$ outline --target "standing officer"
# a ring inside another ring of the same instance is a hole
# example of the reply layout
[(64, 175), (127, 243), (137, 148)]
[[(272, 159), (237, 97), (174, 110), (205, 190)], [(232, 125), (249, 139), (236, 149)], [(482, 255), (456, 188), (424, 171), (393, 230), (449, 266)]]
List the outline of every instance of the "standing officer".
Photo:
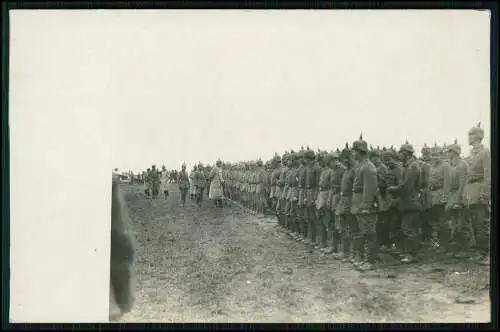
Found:
[(322, 160), (320, 161), (320, 165), (322, 169), (321, 172), (318, 185), (318, 193), (316, 201), (316, 209), (318, 224), (320, 226), (321, 238), (320, 246), (323, 253), (327, 247), (328, 233), (328, 225), (329, 219), (328, 202), (330, 197), (331, 183), (331, 179), (333, 171), (330, 166), (334, 157), (333, 153), (331, 154), (326, 154)]
[(310, 234), (310, 243), (315, 246), (316, 249), (320, 249), (317, 243), (317, 231), (319, 227), (316, 217), (315, 204), (315, 200), (317, 196), (319, 179), (322, 168), (319, 164), (323, 162), (326, 152), (320, 151), (315, 155), (313, 150), (307, 149), (306, 161), (305, 184), (305, 196), (304, 200), (306, 221), (307, 222), (306, 235)]
[(181, 171), (178, 173), (177, 180), (181, 196), (181, 202), (184, 207), (186, 200), (186, 196), (189, 186), (189, 179), (188, 175), (186, 171), (186, 164), (184, 163), (183, 162)]
[(449, 176), (444, 189), (448, 200), (445, 209), (447, 216), (450, 221), (451, 241), (447, 246), (451, 250), (450, 254), (459, 258), (465, 258), (469, 243), (470, 229), (465, 218), (464, 190), (467, 179), (467, 165), (464, 160), (460, 157), (461, 149), (456, 140), (453, 144), (449, 145), (447, 151), (449, 163)]
[(376, 204), (378, 186), (377, 175), (377, 169), (369, 159), (367, 142), (360, 136), (359, 140), (354, 142), (353, 147), (355, 158), (358, 162), (353, 182), (353, 193), (351, 209), (351, 213), (355, 216), (358, 226), (358, 231), (354, 236), (356, 252), (362, 263), (357, 268), (363, 271), (373, 269), (373, 265), (378, 258), (379, 246), (376, 235), (377, 217), (377, 202)]
[(414, 261), (419, 253), (420, 249), (420, 215), (422, 208), (420, 194), (420, 176), (421, 172), (415, 157), (414, 156), (414, 149), (412, 145), (407, 142), (401, 146), (399, 155), (403, 164), (404, 171), (402, 183), (398, 185), (389, 187), (387, 191), (399, 197), (399, 208), (402, 215), (402, 230), (403, 240), (402, 246), (403, 254), (401, 258), (401, 263), (410, 263)]
[(297, 217), (299, 225), (299, 237), (305, 242), (307, 238), (308, 227), (307, 222), (307, 213), (304, 202), (305, 194), (305, 180), (307, 157), (306, 151), (302, 148), (297, 154), (298, 163), (299, 165), (297, 169), (297, 176), (298, 180), (297, 191), (298, 198), (297, 203), (298, 216)]
[(382, 151), (379, 149), (374, 149), (370, 151), (370, 157), (371, 161), (376, 168), (378, 188), (377, 193), (378, 215), (376, 227), (377, 242), (385, 247), (389, 246), (388, 239), (388, 231), (387, 222), (384, 218), (388, 209), (387, 188), (386, 180), (389, 169), (382, 161), (380, 153), (386, 151), (385, 146)]
[(281, 226), (288, 231), (288, 227), (286, 215), (286, 198), (288, 189), (288, 185), (286, 181), (288, 176), (289, 168), (288, 166), (289, 162), (289, 154), (285, 153), (282, 158), (282, 166), (280, 175), (278, 180), (278, 184), (276, 192), (276, 196), (278, 197), (277, 208), (276, 207), (278, 217), (278, 221), (281, 222)]
[(272, 163), (273, 169), (271, 174), (270, 183), (271, 186), (270, 191), (270, 198), (272, 202), (272, 209), (276, 211), (277, 199), (278, 201), (277, 193), (277, 189), (278, 185), (277, 183), (279, 176), (281, 172), (281, 159), (276, 153), (273, 159), (273, 165)]
[[(336, 205), (335, 190), (333, 189), (332, 204), (332, 208), (335, 214), (335, 223), (338, 227), (341, 235), (342, 253), (338, 256), (344, 262), (349, 261), (355, 265), (358, 264), (358, 257), (355, 256), (354, 250), (353, 235), (359, 232), (357, 225), (351, 212), (351, 206), (353, 190), (354, 171), (355, 163), (352, 152), (347, 143), (340, 156), (340, 163), (334, 171), (334, 181), (332, 185), (333, 188), (336, 186), (335, 182), (337, 177), (341, 175), (338, 203)], [(335, 225), (332, 224), (330, 228), (335, 229)]]
[(447, 238), (448, 234), (448, 226), (446, 222), (445, 213), (446, 197), (444, 191), (445, 178), (450, 173), (447, 167), (448, 163), (443, 163), (442, 152), (442, 148), (435, 144), (431, 150), (430, 157), (431, 162), (430, 167), (430, 171), (428, 183), (428, 199), (430, 203), (430, 207), (426, 213), (431, 229), (431, 244), (440, 251), (441, 251), (445, 248), (439, 244), (442, 244), (450, 242)]
[[(379, 218), (383, 221), (379, 224), (382, 226), (380, 230), (379, 238), (382, 250), (386, 249), (391, 250), (402, 247), (401, 222), (401, 214), (399, 208), (399, 197), (390, 192), (386, 189), (385, 196), (381, 205), (379, 202)], [(400, 185), (403, 180), (403, 168), (399, 162), (396, 153), (391, 149), (382, 152), (382, 157), (383, 163), (387, 166), (388, 170), (384, 180), (386, 188), (392, 187)]]
[(290, 168), (287, 175), (287, 181), (288, 187), (286, 199), (286, 216), (288, 220), (287, 223), (291, 232), (291, 236), (294, 238), (298, 238), (300, 235), (300, 226), (298, 218), (298, 209), (297, 205), (298, 197), (298, 175), (299, 159), (297, 153), (291, 151), (290, 156)]
[(469, 172), (464, 190), (465, 202), (469, 210), (468, 216), (471, 221), (475, 231), (476, 245), (480, 252), (479, 262), (484, 265), (489, 265), (489, 255), (490, 231), (489, 227), (490, 221), (490, 215), (489, 208), (491, 201), (491, 157), (489, 149), (482, 144), (484, 136), (484, 130), (478, 125), (470, 129), (468, 135), (468, 140), (469, 144), (472, 148), (467, 159), (469, 166)]
[(432, 228), (431, 223), (429, 217), (429, 210), (431, 207), (431, 201), (429, 191), (429, 178), (431, 170), (430, 159), (431, 150), (425, 143), (421, 151), (422, 156), (420, 160), (421, 176), (421, 193), (422, 207), (421, 220), (422, 242), (427, 246), (431, 244), (432, 232)]

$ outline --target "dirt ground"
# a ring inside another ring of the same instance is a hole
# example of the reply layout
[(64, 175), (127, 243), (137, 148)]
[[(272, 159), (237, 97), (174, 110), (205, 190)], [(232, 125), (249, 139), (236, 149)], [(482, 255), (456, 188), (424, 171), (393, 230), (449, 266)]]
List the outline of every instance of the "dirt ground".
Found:
[[(133, 311), (120, 318), (119, 322), (275, 322), (300, 323), (311, 322), (332, 323), (395, 322), (410, 323), (433, 322), (490, 322), (489, 269), (468, 261), (439, 263), (430, 261), (416, 265), (404, 266), (388, 263), (375, 272), (358, 272), (350, 266), (311, 249), (302, 243), (298, 243), (278, 230), (272, 217), (260, 218), (246, 212), (237, 205), (228, 201), (223, 209), (216, 209), (207, 199), (200, 210), (192, 201), (181, 207), (175, 185), (171, 186), (169, 199), (148, 200), (142, 193), (142, 186), (122, 186), (131, 212), (138, 244), (136, 304)], [(115, 305), (111, 304), (111, 310), (116, 311)]]

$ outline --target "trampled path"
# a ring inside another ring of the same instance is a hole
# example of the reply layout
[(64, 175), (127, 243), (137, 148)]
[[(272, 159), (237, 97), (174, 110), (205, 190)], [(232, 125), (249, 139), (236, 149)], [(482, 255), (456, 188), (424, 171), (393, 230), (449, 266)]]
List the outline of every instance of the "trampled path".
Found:
[[(125, 322), (351, 322), (485, 322), (490, 320), (490, 306), (488, 294), (488, 272), (470, 263), (448, 265), (428, 263), (417, 266), (388, 266), (376, 272), (360, 273), (348, 265), (315, 251), (281, 233), (276, 229), (272, 218), (259, 218), (246, 212), (228, 201), (223, 209), (213, 208), (211, 202), (206, 200), (201, 210), (190, 201), (184, 208), (180, 205), (176, 188), (172, 184), (169, 199), (148, 200), (144, 197), (141, 186), (122, 186), (131, 212), (138, 244), (137, 263), (137, 300), (133, 311), (120, 319)], [(456, 303), (457, 297), (469, 297), (471, 304)]]

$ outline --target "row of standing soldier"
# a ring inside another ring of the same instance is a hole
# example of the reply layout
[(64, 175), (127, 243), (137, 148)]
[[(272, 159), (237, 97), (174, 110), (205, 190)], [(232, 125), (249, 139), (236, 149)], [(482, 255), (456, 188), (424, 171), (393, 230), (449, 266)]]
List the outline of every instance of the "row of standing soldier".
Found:
[(275, 211), (278, 221), (278, 227), (296, 239), (352, 264), (361, 271), (375, 268), (380, 251), (391, 251), (398, 254), (402, 263), (410, 263), (420, 258), (426, 248), (449, 255), (464, 258), (468, 256), (486, 265), (489, 260), (489, 210), (491, 198), (491, 160), (489, 150), (481, 144), (485, 131), (478, 125), (469, 130), (469, 143), (472, 147), (470, 154), (465, 160), (461, 156), (461, 147), (456, 143), (446, 146), (423, 147), (421, 158), (416, 158), (413, 146), (407, 142), (397, 152), (394, 148), (372, 149), (362, 138), (336, 152), (313, 151), (308, 148), (275, 157), (265, 165), (260, 161), (224, 165), (225, 195), (252, 210), (262, 213), (270, 209)]

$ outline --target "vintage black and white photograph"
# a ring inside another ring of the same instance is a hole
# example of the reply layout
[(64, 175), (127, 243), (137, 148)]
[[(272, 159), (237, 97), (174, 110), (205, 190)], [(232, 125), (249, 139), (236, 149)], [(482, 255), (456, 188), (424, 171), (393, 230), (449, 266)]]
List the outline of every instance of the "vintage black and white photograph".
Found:
[[(69, 109), (84, 96), (86, 108), (94, 108), (97, 135), (90, 127), (82, 140), (93, 140), (110, 160), (107, 184), (111, 197), (107, 218), (98, 222), (110, 225), (107, 232), (95, 231), (96, 237), (108, 236), (109, 286), (109, 321), (124, 323), (172, 322), (309, 323), (490, 323), (490, 229), (491, 199), (490, 12), (469, 10), (151, 10), (122, 11), (39, 13), (40, 19), (24, 26), (11, 48), (29, 38), (41, 51), (50, 38), (52, 49), (30, 54), (44, 58), (37, 65), (59, 66), (76, 53), (79, 58), (64, 65), (74, 76), (45, 75), (46, 84), (58, 80)], [(11, 79), (29, 80), (31, 73), (21, 60), (11, 70)], [(86, 160), (86, 151), (78, 151), (76, 159)], [(75, 86), (95, 92), (80, 94)], [(29, 106), (19, 98), (18, 108)], [(82, 210), (93, 206), (83, 203)]]

